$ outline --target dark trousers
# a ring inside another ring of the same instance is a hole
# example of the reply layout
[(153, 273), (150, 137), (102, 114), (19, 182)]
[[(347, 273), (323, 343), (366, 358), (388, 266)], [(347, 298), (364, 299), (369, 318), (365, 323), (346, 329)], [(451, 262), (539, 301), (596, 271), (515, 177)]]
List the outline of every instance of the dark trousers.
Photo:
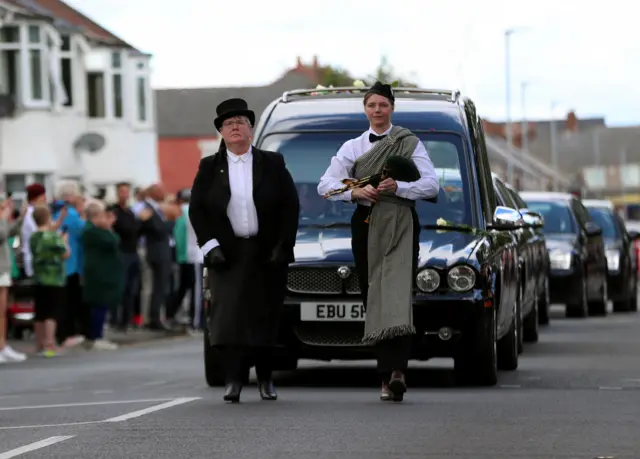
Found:
[(166, 306), (170, 289), (171, 273), (171, 261), (167, 260), (168, 261), (155, 262), (148, 261), (152, 276), (152, 289), (149, 310), (149, 323), (152, 325), (158, 325), (161, 321), (161, 314), (163, 305)]
[(170, 308), (167, 308), (167, 319), (174, 319), (183, 301), (187, 291), (190, 291), (190, 312), (192, 315), (192, 319), (191, 324), (193, 324), (193, 313), (195, 306), (195, 290), (196, 276), (194, 264), (188, 263), (179, 264), (179, 279), (178, 286), (173, 295)]
[(60, 308), (57, 322), (56, 339), (60, 345), (68, 338), (79, 334), (84, 336), (88, 336), (89, 320), (89, 310), (83, 301), (82, 287), (79, 273), (67, 276), (65, 291), (66, 301)]
[[(352, 217), (351, 223), (352, 237), (352, 250), (359, 279), (359, 284), (365, 309), (367, 304), (368, 286), (368, 239), (369, 225), (366, 221), (370, 211), (369, 207), (358, 205)], [(411, 350), (412, 336), (402, 336), (377, 343), (375, 349), (377, 364), (377, 369), (383, 382), (388, 382), (392, 371), (406, 371)], [(413, 264), (415, 273), (417, 265), (419, 235), (420, 229), (417, 214), (413, 210), (414, 230), (414, 256)]]
[(103, 305), (90, 305), (90, 323), (88, 340), (94, 341), (102, 339), (104, 331), (104, 326), (109, 308)]
[(225, 372), (225, 383), (244, 383), (248, 381), (250, 367), (255, 366), (257, 377), (259, 381), (267, 381), (271, 379), (272, 374), (271, 349), (267, 348), (255, 348), (235, 346), (223, 346), (220, 350)]
[(123, 296), (120, 304), (112, 306), (109, 312), (109, 317), (110, 325), (116, 327), (128, 327), (134, 313), (134, 308), (136, 297), (139, 293), (141, 280), (141, 269), (139, 256), (136, 251), (132, 253), (121, 253), (123, 267), (124, 285)]

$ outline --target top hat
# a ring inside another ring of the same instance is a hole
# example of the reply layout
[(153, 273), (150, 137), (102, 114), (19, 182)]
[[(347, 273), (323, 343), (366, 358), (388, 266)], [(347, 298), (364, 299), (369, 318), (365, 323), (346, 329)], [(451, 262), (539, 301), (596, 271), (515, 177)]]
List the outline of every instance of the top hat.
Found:
[(255, 113), (251, 110), (248, 109), (248, 105), (246, 101), (240, 98), (232, 98), (222, 102), (216, 107), (217, 117), (214, 121), (214, 125), (219, 132), (223, 122), (227, 119), (237, 116), (246, 116), (253, 126), (255, 122)]

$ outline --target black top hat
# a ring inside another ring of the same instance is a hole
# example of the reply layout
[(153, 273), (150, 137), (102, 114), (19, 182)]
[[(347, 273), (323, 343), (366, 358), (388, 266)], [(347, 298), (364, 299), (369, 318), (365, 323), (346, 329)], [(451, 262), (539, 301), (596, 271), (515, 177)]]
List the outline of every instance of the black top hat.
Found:
[(216, 107), (217, 117), (214, 121), (214, 125), (219, 132), (223, 122), (227, 119), (237, 116), (245, 116), (250, 120), (251, 125), (255, 125), (255, 113), (248, 109), (248, 105), (246, 101), (240, 98), (234, 98), (223, 101)]

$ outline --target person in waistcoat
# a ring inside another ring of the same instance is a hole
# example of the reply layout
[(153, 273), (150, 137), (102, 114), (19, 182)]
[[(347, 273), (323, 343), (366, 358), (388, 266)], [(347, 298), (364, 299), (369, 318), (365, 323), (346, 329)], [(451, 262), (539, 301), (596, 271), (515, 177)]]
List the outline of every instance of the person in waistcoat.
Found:
[(364, 110), (370, 124), (369, 130), (342, 145), (318, 184), (318, 192), (321, 196), (344, 187), (342, 180), (352, 178), (359, 179), (384, 172), (385, 166), (395, 163), (403, 177), (385, 177), (377, 186), (369, 185), (331, 196), (332, 200), (354, 201), (358, 204), (351, 220), (353, 254), (366, 312), (363, 343), (375, 346), (378, 371), (382, 381), (380, 398), (384, 401), (402, 401), (406, 390), (405, 375), (411, 350), (412, 337), (416, 332), (413, 322), (413, 284), (418, 258), (420, 226), (415, 208), (415, 200), (433, 198), (439, 194), (439, 182), (433, 165), (422, 142), (410, 130), (390, 123), (396, 100), (390, 85), (376, 82), (364, 96)]
[(199, 245), (203, 253), (212, 295), (206, 318), (210, 344), (216, 347), (224, 362), (226, 384), (224, 401), (238, 402), (243, 384), (247, 379), (250, 367), (255, 365), (260, 396), (264, 400), (277, 400), (277, 395), (272, 379), (273, 353), (286, 286), (287, 264), (294, 261), (294, 247), (298, 228), (299, 202), (296, 187), (280, 153), (261, 150), (251, 145), (255, 115), (243, 99), (228, 99), (217, 106), (217, 117), (213, 123), (223, 139), (218, 152), (201, 160), (192, 188), (189, 215)]

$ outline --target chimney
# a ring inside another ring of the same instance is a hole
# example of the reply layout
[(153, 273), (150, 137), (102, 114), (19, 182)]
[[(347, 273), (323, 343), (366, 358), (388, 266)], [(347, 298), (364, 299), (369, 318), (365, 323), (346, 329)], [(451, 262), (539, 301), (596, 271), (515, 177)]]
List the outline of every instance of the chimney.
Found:
[(574, 111), (570, 111), (567, 116), (566, 122), (565, 125), (565, 129), (570, 132), (577, 132), (578, 130), (578, 120)]
[(313, 67), (314, 69), (318, 69), (319, 68), (318, 59), (317, 55), (314, 55), (313, 60)]
[(297, 60), (296, 68), (299, 69), (303, 68), (302, 60), (300, 56), (299, 57), (298, 55)]

